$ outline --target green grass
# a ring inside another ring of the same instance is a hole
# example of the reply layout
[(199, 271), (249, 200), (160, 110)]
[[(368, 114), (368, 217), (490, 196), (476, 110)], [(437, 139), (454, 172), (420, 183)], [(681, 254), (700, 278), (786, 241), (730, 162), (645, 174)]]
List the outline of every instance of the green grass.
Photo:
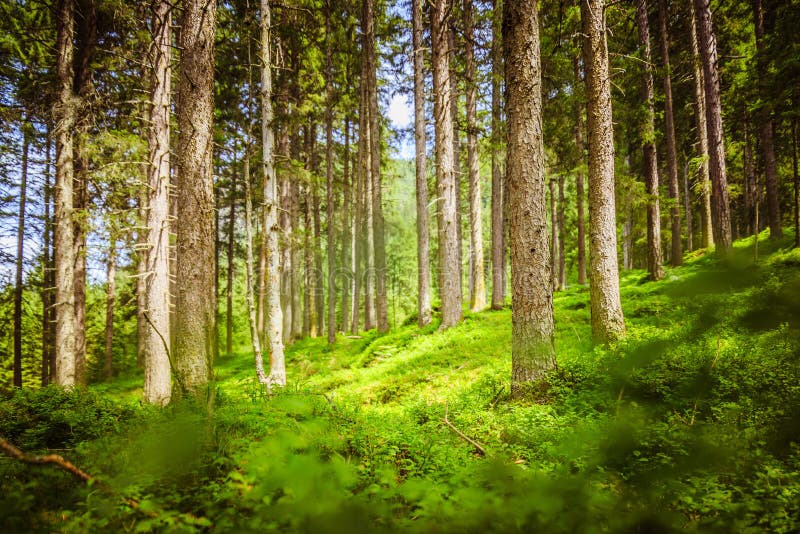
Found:
[[(340, 336), (332, 348), (322, 339), (304, 339), (287, 349), (287, 390), (269, 395), (255, 381), (251, 354), (245, 351), (220, 360), (216, 367), (217, 404), (212, 415), (183, 405), (161, 410), (140, 407), (141, 376), (133, 375), (92, 387), (88, 393), (30, 392), (0, 402), (0, 434), (34, 449), (61, 446), (81, 466), (110, 483), (116, 494), (89, 491), (61, 473), (2, 461), (0, 473), (13, 483), (0, 502), (0, 525), (47, 530), (168, 530), (353, 532), (362, 530), (603, 532), (632, 531), (797, 531), (800, 519), (800, 252), (789, 249), (790, 238), (778, 243), (761, 241), (759, 263), (753, 264), (752, 239), (737, 242), (733, 256), (723, 264), (701, 251), (688, 255), (684, 266), (666, 269), (666, 280), (648, 283), (644, 270), (623, 273), (621, 287), (628, 337), (611, 347), (592, 346), (587, 287), (574, 286), (554, 296), (558, 369), (548, 376), (548, 387), (527, 399), (510, 399), (511, 310), (467, 314), (462, 324), (445, 331), (404, 325), (383, 336), (371, 331), (356, 339)], [(453, 425), (486, 448), (485, 458), (441, 421), (446, 415)], [(120, 500), (120, 494), (146, 504), (135, 511)], [(53, 411), (63, 401), (73, 408)]]

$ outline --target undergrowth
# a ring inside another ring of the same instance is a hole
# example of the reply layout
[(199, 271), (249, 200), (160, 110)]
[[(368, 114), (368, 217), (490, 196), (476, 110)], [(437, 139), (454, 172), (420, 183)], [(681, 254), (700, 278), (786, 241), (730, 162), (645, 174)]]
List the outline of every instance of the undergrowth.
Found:
[[(753, 265), (751, 242), (743, 241), (726, 264), (696, 253), (680, 268), (668, 268), (665, 281), (649, 283), (641, 270), (624, 273), (621, 290), (629, 335), (613, 347), (592, 346), (587, 288), (575, 286), (555, 296), (558, 363), (543, 397), (510, 399), (510, 309), (467, 315), (461, 324), (441, 333), (434, 324), (420, 331), (411, 321), (383, 337), (372, 331), (358, 338), (340, 336), (332, 349), (321, 339), (299, 341), (288, 349), (289, 388), (269, 395), (257, 385), (247, 352), (217, 362), (217, 403), (212, 415), (179, 404), (162, 410), (140, 406), (139, 376), (126, 377), (85, 391), (23, 390), (0, 400), (0, 434), (27, 451), (57, 451), (114, 489), (100, 492), (53, 468), (0, 459), (0, 527), (6, 531), (306, 531), (310, 532), (417, 531), (669, 532), (683, 530), (709, 532), (791, 532), (800, 526), (800, 253), (776, 246)], [(444, 418), (485, 450), (485, 456), (443, 422)]]

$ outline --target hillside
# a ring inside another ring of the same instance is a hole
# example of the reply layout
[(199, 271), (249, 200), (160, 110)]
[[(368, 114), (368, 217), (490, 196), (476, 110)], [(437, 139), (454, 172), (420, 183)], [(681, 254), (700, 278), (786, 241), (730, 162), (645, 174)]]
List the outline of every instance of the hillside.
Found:
[(555, 296), (558, 367), (547, 386), (516, 400), (509, 399), (511, 313), (508, 309), (468, 315), (463, 323), (444, 332), (405, 325), (384, 336), (339, 337), (331, 350), (322, 339), (303, 340), (288, 349), (288, 389), (267, 394), (255, 382), (251, 356), (246, 350), (218, 362), (214, 413), (179, 404), (162, 411), (140, 405), (141, 376), (128, 376), (72, 394), (53, 388), (20, 391), (0, 402), (0, 434), (29, 452), (53, 449), (105, 483), (89, 488), (53, 467), (35, 467), (0, 459), (4, 490), (0, 499), (2, 530), (268, 531), (355, 532), (366, 530), (606, 532), (629, 531), (791, 531), (800, 526), (800, 417), (800, 254), (784, 245), (761, 245), (761, 257), (754, 267), (751, 239), (737, 242), (735, 256), (726, 266), (699, 252), (657, 284), (648, 282), (644, 271), (628, 271), (621, 280), (628, 337), (609, 349), (591, 346), (587, 288), (574, 286)]

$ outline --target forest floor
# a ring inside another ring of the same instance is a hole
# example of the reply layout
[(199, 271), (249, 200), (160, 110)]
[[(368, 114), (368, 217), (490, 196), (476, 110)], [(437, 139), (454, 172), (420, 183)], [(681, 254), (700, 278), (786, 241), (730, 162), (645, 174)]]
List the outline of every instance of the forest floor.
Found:
[(255, 381), (251, 354), (246, 350), (218, 361), (214, 413), (181, 404), (162, 410), (140, 406), (142, 375), (131, 375), (72, 394), (49, 388), (0, 399), (0, 434), (31, 453), (52, 448), (104, 482), (89, 488), (59, 470), (0, 459), (0, 530), (265, 531), (351, 532), (368, 531), (542, 531), (547, 532), (796, 531), (800, 525), (800, 256), (787, 239), (777, 243), (761, 241), (758, 265), (753, 262), (752, 239), (737, 241), (735, 255), (724, 265), (701, 251), (688, 256), (684, 266), (666, 269), (666, 280), (649, 283), (643, 270), (623, 273), (622, 299), (628, 331), (626, 340), (606, 348), (592, 346), (587, 287), (574, 286), (555, 295), (557, 370), (549, 375), (548, 384), (522, 399), (509, 398), (511, 310), (467, 314), (462, 323), (446, 331), (406, 324), (386, 335), (340, 336), (332, 349), (321, 339), (306, 339), (291, 346), (287, 352), (288, 389), (268, 396)]

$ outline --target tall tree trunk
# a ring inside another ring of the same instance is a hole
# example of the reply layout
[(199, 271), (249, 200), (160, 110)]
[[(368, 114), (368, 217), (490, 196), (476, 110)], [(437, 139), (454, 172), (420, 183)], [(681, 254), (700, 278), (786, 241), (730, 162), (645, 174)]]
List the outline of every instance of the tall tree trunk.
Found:
[[(279, 240), (281, 256), (280, 260), (281, 270), (281, 294), (283, 317), (283, 339), (284, 345), (292, 340), (294, 315), (293, 302), (293, 278), (296, 267), (292, 260), (292, 245), (291, 186), (287, 177), (284, 172), (279, 178), (278, 183), (281, 209), (279, 215), (279, 219), (282, 239)], [(289, 159), (289, 136), (288, 129), (285, 125), (281, 130), (278, 140), (278, 152), (287, 162)], [(263, 278), (267, 276), (265, 267)]]
[(311, 130), (310, 160), (312, 181), (313, 225), (313, 256), (314, 260), (313, 275), (313, 281), (314, 289), (313, 293), (314, 307), (314, 336), (322, 336), (324, 332), (325, 317), (324, 304), (324, 277), (322, 265), (321, 228), (319, 168), (316, 139), (316, 124)]
[(694, 0), (690, 0), (691, 39), (693, 62), (693, 80), (695, 96), (694, 103), (694, 109), (698, 132), (700, 164), (698, 170), (702, 190), (701, 247), (708, 248), (714, 246), (714, 241), (712, 229), (711, 202), (711, 189), (709, 165), (708, 131), (706, 113), (705, 81), (703, 71), (703, 65), (698, 38), (697, 20)]
[(466, 105), (467, 139), (469, 193), (470, 235), (470, 261), (471, 273), (470, 310), (475, 311), (482, 311), (486, 306), (486, 290), (484, 276), (483, 232), (482, 227), (482, 204), (481, 181), (479, 166), (477, 114), (477, 92), (476, 69), (474, 53), (474, 8), (471, 0), (464, 0), (464, 15), (466, 78)]
[(52, 296), (53, 292), (52, 245), (51, 235), (52, 229), (51, 209), (52, 195), (51, 166), (51, 145), (50, 128), (49, 123), (47, 127), (46, 146), (45, 181), (43, 189), (44, 195), (43, 240), (43, 262), (42, 266), (43, 278), (42, 303), (42, 345), (41, 382), (42, 388), (51, 382), (53, 375), (51, 369), (53, 345), (53, 334), (52, 330), (53, 322), (53, 301)]
[(681, 235), (681, 226), (678, 169), (677, 168), (677, 155), (675, 135), (670, 59), (669, 50), (668, 15), (667, 0), (658, 0), (661, 41), (661, 53), (663, 68), (663, 86), (665, 101), (665, 131), (667, 166), (667, 175), (669, 196), (672, 202), (670, 208), (671, 230), (671, 265), (676, 266), (681, 265), (683, 257)]
[(150, 126), (148, 133), (149, 154), (148, 185), (145, 200), (146, 204), (147, 248), (144, 258), (145, 267), (144, 304), (148, 319), (143, 340), (145, 361), (144, 402), (159, 405), (167, 404), (171, 397), (171, 365), (166, 344), (171, 338), (170, 306), (171, 302), (170, 261), (170, 84), (172, 75), (171, 58), (172, 37), (171, 32), (172, 7), (169, 1), (161, 0), (155, 3), (151, 30), (153, 39), (152, 53)]
[(185, 223), (177, 225), (177, 282), (175, 334), (173, 362), (181, 393), (201, 396), (211, 378), (216, 335), (214, 277), (215, 251), (214, 220), (214, 199), (212, 169), (212, 144), (214, 65), (213, 57), (216, 4), (215, 0), (184, 0), (181, 22), (180, 40), (178, 125), (180, 129), (178, 143), (178, 220)]
[(693, 241), (693, 216), (689, 182), (689, 164), (684, 155), (683, 181), (684, 209), (686, 224), (687, 242), (686, 246), (688, 251), (694, 250)]
[[(335, 196), (334, 187), (333, 152), (333, 114), (334, 98), (332, 82), (333, 74), (330, 10), (332, 6), (328, 5), (325, 17), (326, 27), (325, 53), (326, 97), (327, 102), (326, 119), (326, 150), (325, 154), (326, 162), (326, 213), (327, 235), (328, 285), (328, 311), (327, 340), (330, 345), (336, 342), (336, 291), (335, 254), (336, 250), (335, 245), (334, 200)], [(347, 218), (343, 216), (343, 221)]]
[[(302, 334), (303, 315), (301, 304), (301, 276), (302, 270), (301, 266), (300, 217), (300, 193), (298, 180), (289, 178), (290, 182), (290, 215), (291, 219), (290, 260), (292, 266), (291, 277), (292, 318), (291, 339), (299, 339)], [(299, 144), (296, 136), (292, 143), (292, 159), (297, 160), (297, 155)]]
[(94, 0), (78, 0), (77, 35), (77, 57), (76, 57), (74, 90), (78, 98), (79, 112), (76, 121), (77, 131), (74, 160), (74, 173), (75, 183), (73, 204), (75, 211), (74, 227), (75, 271), (74, 289), (75, 293), (76, 339), (76, 382), (82, 385), (86, 383), (86, 243), (89, 223), (88, 208), (89, 157), (88, 150), (89, 124), (90, 112), (89, 99), (92, 88), (92, 63), (96, 47), (97, 35), (97, 14)]
[(765, 37), (764, 12), (761, 0), (753, 0), (754, 22), (757, 52), (758, 89), (764, 105), (760, 113), (761, 131), (761, 145), (763, 150), (765, 179), (767, 203), (767, 214), (770, 230), (770, 238), (777, 239), (783, 236), (779, 195), (777, 164), (775, 151), (773, 110), (764, 85), (767, 76), (764, 37)]
[(594, 338), (601, 342), (613, 341), (624, 335), (625, 326), (620, 299), (617, 252), (616, 219), (614, 188), (614, 147), (608, 52), (606, 39), (605, 0), (581, 0), (581, 11), (587, 104), (588, 155), (589, 167), (590, 293), (592, 332)]
[[(266, 270), (263, 275), (267, 287), (266, 310), (268, 329), (266, 337), (270, 348), (270, 371), (267, 383), (273, 385), (286, 386), (286, 379), (283, 334), (284, 325), (281, 304), (281, 265), (280, 261), (278, 205), (279, 201), (278, 186), (273, 160), (274, 136), (273, 126), (271, 52), (271, 33), (272, 29), (271, 12), (268, 0), (261, 0), (261, 19), (260, 24), (261, 48), (261, 82), (262, 126), (263, 195), (264, 201), (263, 218), (263, 248), (266, 252)], [(264, 365), (258, 358), (260, 351), (260, 345), (256, 354), (256, 367), (259, 380), (263, 380), (263, 370), (259, 372), (259, 367)], [(258, 333), (253, 332), (253, 338), (258, 338)], [(253, 278), (251, 273), (248, 278)]]
[(363, 101), (364, 85), (362, 77), (360, 104), (359, 123), (358, 156), (356, 174), (356, 187), (354, 203), (353, 231), (354, 247), (354, 273), (353, 296), (351, 330), (352, 334), (358, 335), (360, 323), (361, 289), (363, 285), (364, 272), (362, 268), (366, 238), (364, 231), (364, 188), (366, 169), (365, 153), (366, 133), (366, 117), (363, 111)]
[(13, 342), (13, 385), (18, 388), (22, 388), (22, 311), (23, 283), (24, 240), (25, 232), (25, 215), (27, 195), (28, 157), (30, 140), (29, 131), (30, 127), (25, 118), (22, 123), (22, 131), (23, 139), (20, 184), (19, 189), (19, 202), (17, 236), (14, 297)]
[(800, 249), (800, 177), (798, 174), (798, 156), (797, 152), (798, 134), (797, 118), (793, 118), (791, 125), (792, 145), (793, 177), (793, 194), (794, 211), (795, 247)]
[(451, 85), (448, 56), (449, 15), (452, 7), (450, 0), (435, 0), (432, 6), (431, 21), (435, 135), (436, 171), (438, 198), (440, 213), (440, 267), (442, 285), (441, 290), (442, 328), (448, 328), (458, 323), (462, 316), (462, 298), (460, 253), (461, 247), (458, 237), (458, 207), (457, 182), (454, 164), (454, 155), (453, 121), (451, 103)]
[(432, 315), (431, 306), (430, 240), (429, 231), (427, 166), (425, 116), (423, 25), (422, 0), (412, 0), (413, 52), (414, 76), (414, 124), (416, 159), (416, 201), (417, 229), (418, 319), (418, 326), (422, 328), (431, 322)]
[[(585, 286), (587, 280), (586, 273), (586, 250), (585, 243), (586, 239), (585, 224), (585, 216), (584, 203), (585, 199), (584, 176), (582, 169), (585, 159), (585, 148), (583, 136), (584, 130), (583, 115), (585, 110), (581, 104), (580, 100), (576, 99), (576, 115), (575, 138), (576, 145), (579, 156), (578, 167), (576, 174), (577, 234), (577, 243), (578, 283)], [(573, 72), (576, 91), (581, 82), (581, 75), (580, 58), (577, 54), (573, 59)]]
[(566, 231), (565, 208), (565, 193), (564, 189), (565, 183), (565, 177), (563, 173), (559, 175), (558, 186), (558, 214), (559, 252), (558, 274), (559, 284), (559, 289), (566, 289), (566, 261), (565, 250), (566, 240), (565, 235)]
[(57, 11), (57, 54), (58, 100), (55, 108), (56, 158), (55, 225), (54, 240), (56, 329), (55, 333), (56, 363), (55, 384), (70, 387), (76, 384), (76, 332), (75, 301), (74, 198), (73, 135), (76, 119), (76, 97), (73, 91), (73, 66), (74, 0), (59, 0)]
[(347, 332), (349, 328), (350, 316), (350, 305), (352, 282), (352, 253), (353, 247), (352, 243), (351, 220), (353, 215), (352, 198), (352, 187), (350, 173), (350, 119), (346, 116), (344, 124), (343, 184), (343, 203), (342, 234), (341, 275), (343, 279), (341, 286), (341, 332)]
[(106, 380), (110, 380), (112, 376), (112, 369), (114, 330), (114, 312), (116, 297), (116, 249), (115, 236), (111, 235), (109, 238), (109, 245), (107, 261), (106, 307), (104, 366), (104, 375)]
[(548, 183), (549, 187), (550, 219), (550, 260), (551, 286), (553, 291), (557, 291), (559, 287), (558, 267), (559, 263), (559, 240), (557, 216), (556, 199), (555, 180), (552, 175)]
[(232, 356), (233, 330), (233, 296), (234, 262), (235, 218), (237, 175), (237, 164), (235, 154), (231, 171), (231, 180), (229, 206), (227, 253), (226, 297), (226, 355)]
[(759, 232), (754, 223), (754, 202), (756, 183), (755, 164), (753, 150), (753, 142), (748, 119), (746, 113), (743, 122), (744, 143), (743, 160), (745, 187), (744, 186), (745, 209), (745, 226), (747, 235)]
[(641, 133), (644, 169), (645, 188), (648, 196), (647, 201), (647, 264), (650, 279), (657, 280), (663, 279), (661, 233), (660, 224), (659, 185), (657, 154), (655, 143), (654, 104), (654, 87), (652, 70), (649, 29), (647, 7), (647, 0), (637, 0), (637, 11), (636, 18), (643, 63), (641, 94), (641, 98), (645, 106), (645, 112), (642, 119)]
[(389, 328), (386, 277), (385, 225), (382, 207), (382, 190), (379, 112), (377, 94), (377, 71), (374, 2), (370, 0), (364, 0), (363, 23), (363, 47), (366, 63), (367, 98), (370, 133), (370, 173), (373, 245), (374, 250), (375, 302), (376, 325), (379, 332), (388, 332)]
[[(246, 293), (251, 340), (254, 356), (254, 363), (256, 376), (260, 384), (268, 384), (268, 379), (264, 369), (264, 364), (260, 338), (262, 333), (259, 327), (255, 303), (253, 238), (252, 221), (253, 217), (252, 208), (252, 196), (250, 179), (249, 146), (250, 136), (248, 131), (243, 164), (243, 177), (245, 184), (245, 219), (246, 241)], [(265, 241), (270, 238), (265, 233), (264, 237)], [(266, 272), (263, 277), (267, 278)], [(266, 248), (266, 241), (263, 246)]]
[(312, 246), (312, 216), (311, 211), (312, 207), (308, 187), (304, 186), (301, 192), (303, 199), (302, 203), (304, 228), (303, 239), (304, 267), (303, 317), (303, 337), (316, 337), (315, 314), (313, 297), (314, 293), (314, 258)]
[(492, 25), (492, 40), (491, 57), (492, 65), (491, 126), (492, 130), (491, 149), (492, 189), (491, 197), (492, 245), (492, 290), (491, 305), (492, 309), (502, 309), (505, 304), (505, 279), (506, 263), (505, 236), (504, 196), (508, 196), (504, 190), (504, 179), (501, 165), (502, 125), (501, 110), (502, 102), (501, 85), (503, 76), (501, 27), (502, 23), (502, 0), (493, 0)]
[(709, 171), (712, 187), (712, 227), (717, 253), (723, 257), (727, 256), (732, 247), (729, 200), (727, 185), (727, 177), (723, 131), (716, 39), (713, 28), (710, 0), (694, 0), (697, 18), (698, 40), (703, 67), (704, 87), (706, 106), (707, 131), (709, 151)]
[(458, 109), (459, 94), (458, 77), (455, 61), (452, 57), (456, 50), (456, 35), (452, 15), (455, 5), (453, 0), (448, 0), (450, 7), (447, 36), (448, 62), (451, 96), (450, 101), (451, 117), (453, 124), (453, 165), (455, 182), (456, 204), (456, 225), (458, 248), (458, 280), (463, 286), (463, 233), (462, 210), (462, 187), (461, 150)]
[(542, 128), (541, 70), (537, 4), (533, 2), (518, 2), (506, 1), (504, 5), (503, 38), (507, 92), (508, 134), (507, 141), (507, 171), (509, 179), (512, 293), (512, 393), (521, 393), (523, 385), (543, 378), (544, 373), (556, 366), (550, 260), (547, 245), (547, 219)]

